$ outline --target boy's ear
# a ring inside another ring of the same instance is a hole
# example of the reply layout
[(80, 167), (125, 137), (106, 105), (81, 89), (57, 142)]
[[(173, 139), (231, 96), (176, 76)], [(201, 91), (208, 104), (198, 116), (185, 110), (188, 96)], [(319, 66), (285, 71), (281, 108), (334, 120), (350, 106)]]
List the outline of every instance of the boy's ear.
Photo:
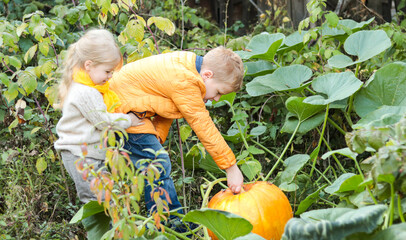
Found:
[(86, 60), (84, 64), (84, 67), (86, 71), (89, 71), (91, 66), (93, 62), (90, 60)]
[(208, 79), (213, 77), (213, 72), (210, 70), (202, 70), (201, 75), (204, 81)]

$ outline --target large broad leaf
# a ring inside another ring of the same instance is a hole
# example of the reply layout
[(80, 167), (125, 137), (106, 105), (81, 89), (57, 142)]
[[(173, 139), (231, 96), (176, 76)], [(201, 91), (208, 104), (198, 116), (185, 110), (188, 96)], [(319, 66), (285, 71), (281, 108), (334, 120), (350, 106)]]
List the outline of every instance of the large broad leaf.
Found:
[(252, 96), (258, 96), (270, 93), (277, 91), (287, 91), (300, 90), (309, 85), (304, 82), (308, 81), (311, 77), (312, 73), (311, 69), (303, 65), (290, 65), (292, 66), (283, 67), (279, 68), (272, 73), (267, 75), (261, 76), (255, 78), (250, 82), (246, 86), (247, 92)]
[(406, 239), (406, 223), (401, 223), (399, 224), (393, 225), (386, 229), (375, 234), (370, 238), (368, 239), (373, 240), (402, 240)]
[(327, 158), (333, 154), (339, 154), (350, 158), (355, 161), (358, 154), (354, 152), (353, 152), (348, 148), (343, 148), (341, 149), (330, 151), (322, 155), (322, 159), (326, 159)]
[(332, 185), (326, 188), (325, 189), (324, 191), (328, 193), (333, 194), (339, 191), (340, 188), (344, 181), (354, 176), (357, 176), (353, 173), (344, 173), (346, 174), (342, 174), (338, 179), (334, 181)]
[(210, 154), (207, 154), (206, 152), (206, 157), (201, 159), (201, 161), (199, 165), (199, 167), (207, 171), (214, 173), (222, 173), (221, 169), (218, 166), (214, 161)]
[(319, 195), (321, 190), (325, 188), (328, 185), (324, 185), (314, 192), (306, 197), (303, 201), (301, 201), (296, 212), (295, 211), (295, 215), (298, 215), (304, 212), (315, 202), (319, 199)]
[(312, 88), (318, 93), (320, 93), (320, 95), (311, 96), (304, 100), (303, 102), (315, 105), (326, 105), (333, 102), (344, 99), (352, 95), (362, 86), (362, 82), (351, 72), (344, 72), (340, 73), (332, 73), (328, 74), (318, 77), (312, 81)]
[[(302, 134), (306, 133), (320, 125), (323, 122), (325, 117), (325, 114), (326, 113), (322, 112), (314, 116), (307, 119), (300, 123), (300, 124), (299, 128), (297, 132), (301, 134)], [(286, 117), (284, 124), (281, 130), (281, 133), (293, 133), (299, 123), (299, 121), (298, 117), (294, 114), (290, 112), (289, 112)]]
[(280, 33), (271, 34), (264, 32), (255, 36), (254, 36), (246, 47), (246, 51), (236, 51), (237, 55), (238, 53), (242, 59), (261, 59), (273, 61), (276, 53), (278, 49), (282, 44), (286, 36)]
[(344, 44), (344, 48), (347, 53), (354, 56), (357, 56), (358, 60), (353, 62), (349, 57), (343, 57), (343, 55), (338, 55), (334, 56), (328, 60), (328, 64), (333, 67), (340, 68), (344, 68), (351, 65), (363, 62), (379, 54), (384, 51), (391, 46), (391, 42), (389, 38), (386, 33), (382, 30), (374, 30), (372, 31), (360, 31), (353, 34), (349, 36), (346, 40)]
[(308, 31), (300, 31), (302, 32), (297, 31), (287, 36), (283, 45), (278, 51), (279, 54), (283, 54), (284, 53), (292, 50), (299, 51), (303, 48), (305, 43), (303, 42), (304, 38), (304, 37)]
[(362, 117), (366, 116), (369, 113), (383, 106), (406, 106), (406, 63), (402, 62), (395, 62), (387, 65), (378, 70), (371, 78), (368, 85), (360, 90), (355, 97), (354, 102), (354, 107), (357, 114)]
[(262, 168), (262, 166), (259, 161), (255, 160), (249, 160), (251, 161), (247, 161), (240, 165), (241, 170), (247, 178), (251, 181), (261, 172)]
[(104, 212), (104, 208), (96, 201), (90, 201), (81, 207), (71, 220), (70, 223), (71, 224), (77, 223), (86, 218), (92, 215), (96, 214), (100, 212)]
[(247, 69), (246, 75), (249, 76), (259, 76), (263, 75), (268, 74), (274, 71), (277, 67), (276, 65), (268, 61), (264, 60), (258, 60), (260, 61), (249, 62), (245, 62), (244, 65), (245, 67), (246, 65)]
[(70, 224), (77, 223), (81, 220), (87, 232), (88, 239), (101, 239), (104, 234), (110, 229), (110, 224), (111, 218), (105, 215), (103, 206), (99, 205), (97, 201), (91, 201), (86, 204), (82, 206), (72, 219), (71, 218)]
[(355, 124), (351, 127), (354, 129), (366, 128), (373, 127), (381, 127), (395, 124), (396, 123), (406, 114), (406, 106), (390, 106), (384, 105), (376, 110), (371, 112), (367, 114)]
[(298, 117), (299, 121), (302, 122), (307, 119), (313, 116), (321, 111), (325, 109), (325, 105), (314, 105), (302, 102), (307, 98), (303, 97), (291, 97), (289, 98), (288, 98), (285, 104), (287, 109)]
[(265, 240), (264, 238), (254, 233), (250, 233), (241, 237), (236, 238), (235, 240)]
[[(353, 31), (353, 32), (357, 30), (361, 29), (370, 24), (374, 19), (375, 18), (372, 18), (366, 21), (363, 21), (359, 23), (351, 19), (347, 19), (339, 20), (338, 25), (339, 26), (341, 26), (341, 28), (346, 28)], [(342, 29), (338, 29), (337, 27), (333, 28), (329, 27), (327, 24), (323, 24), (321, 31), (323, 37), (332, 37), (337, 36), (344, 35), (347, 33)]]
[(280, 189), (284, 191), (293, 191), (297, 190), (298, 186), (295, 184), (295, 188), (287, 187), (294, 179), (296, 175), (303, 167), (308, 161), (310, 158), (310, 156), (306, 154), (298, 154), (292, 156), (288, 158), (284, 161), (285, 169), (281, 174), (281, 183), (279, 186)]
[(220, 239), (229, 240), (234, 239), (238, 237), (243, 236), (251, 232), (253, 228), (252, 224), (244, 218), (238, 215), (225, 211), (218, 210), (212, 209), (202, 209), (198, 210), (193, 210), (186, 214), (186, 216), (182, 219), (185, 221), (198, 223), (203, 225), (209, 229)]
[(282, 237), (283, 240), (294, 240), (298, 239), (303, 240), (311, 240), (315, 239), (322, 240), (342, 240), (353, 234), (362, 232), (371, 233), (382, 221), (382, 215), (388, 208), (384, 205), (371, 205), (373, 206), (368, 206), (357, 209), (343, 208), (335, 208), (316, 210), (301, 214), (301, 219), (295, 218), (289, 220), (285, 227), (285, 231)]

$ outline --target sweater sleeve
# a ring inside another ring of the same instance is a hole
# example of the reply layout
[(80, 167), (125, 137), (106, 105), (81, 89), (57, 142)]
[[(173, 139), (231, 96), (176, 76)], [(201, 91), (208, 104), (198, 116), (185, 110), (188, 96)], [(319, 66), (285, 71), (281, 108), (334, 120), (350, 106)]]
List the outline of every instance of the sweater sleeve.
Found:
[(107, 112), (107, 108), (103, 100), (102, 94), (95, 89), (85, 86), (84, 86), (79, 89), (76, 95), (79, 100), (75, 101), (76, 106), (87, 120), (93, 124), (97, 129), (102, 130), (109, 125), (114, 125), (126, 129), (131, 126), (131, 118), (127, 114), (119, 113), (111, 113)]
[(209, 113), (206, 108), (201, 96), (202, 94), (200, 88), (196, 85), (193, 84), (188, 81), (181, 81), (174, 86), (174, 90), (172, 93), (172, 100), (196, 134), (206, 149), (218, 166), (222, 169), (226, 169), (235, 164), (236, 160), (234, 154), (218, 130), (211, 118)]

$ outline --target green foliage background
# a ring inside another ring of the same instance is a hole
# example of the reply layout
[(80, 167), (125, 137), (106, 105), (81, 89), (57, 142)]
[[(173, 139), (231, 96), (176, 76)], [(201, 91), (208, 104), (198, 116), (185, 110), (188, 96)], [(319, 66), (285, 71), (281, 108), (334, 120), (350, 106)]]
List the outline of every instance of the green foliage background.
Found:
[[(67, 47), (81, 36), (85, 30), (95, 27), (105, 27), (115, 34), (127, 62), (168, 51), (187, 49), (202, 55), (208, 50), (219, 45), (225, 45), (240, 54), (247, 68), (243, 88), (239, 93), (221, 97), (220, 101), (207, 104), (214, 121), (232, 148), (247, 181), (270, 180), (285, 191), (296, 214), (307, 224), (312, 217), (327, 220), (337, 234), (347, 233), (362, 234), (377, 238), (389, 234), (400, 233), (406, 209), (405, 146), (405, 100), (399, 92), (405, 93), (406, 21), (401, 21), (377, 25), (373, 18), (358, 23), (326, 11), (324, 0), (311, 0), (308, 5), (310, 17), (301, 22), (299, 31), (283, 27), (285, 10), (281, 8), (275, 14), (265, 13), (252, 28), (252, 33), (244, 36), (234, 36), (241, 26), (240, 22), (223, 30), (203, 16), (203, 10), (187, 7), (182, 1), (90, 0), (71, 1), (59, 0), (52, 1), (4, 0), (0, 3), (0, 81), (0, 227), (0, 237), (6, 239), (59, 239), (86, 238), (86, 233), (80, 224), (67, 224), (80, 207), (72, 180), (67, 176), (53, 144), (56, 138), (55, 127), (61, 113), (54, 109), (59, 72)], [(180, 137), (184, 153), (185, 175), (181, 170), (181, 154), (175, 125), (165, 145), (173, 161), (173, 176), (182, 203), (190, 209), (200, 209), (207, 200), (199, 187), (225, 176), (206, 153), (186, 122), (180, 121)], [(331, 219), (323, 219), (318, 212), (310, 211), (320, 209), (341, 214), (339, 207), (358, 209), (365, 214), (365, 218), (343, 226), (360, 231), (349, 231)], [(303, 231), (288, 224), (286, 238), (292, 239)], [(378, 220), (371, 229), (363, 230), (358, 226), (371, 223), (371, 216)], [(221, 185), (215, 185), (213, 191), (221, 190)], [(306, 28), (313, 22), (316, 27)], [(309, 236), (297, 236), (302, 240)], [(370, 205), (378, 207), (363, 208)]]

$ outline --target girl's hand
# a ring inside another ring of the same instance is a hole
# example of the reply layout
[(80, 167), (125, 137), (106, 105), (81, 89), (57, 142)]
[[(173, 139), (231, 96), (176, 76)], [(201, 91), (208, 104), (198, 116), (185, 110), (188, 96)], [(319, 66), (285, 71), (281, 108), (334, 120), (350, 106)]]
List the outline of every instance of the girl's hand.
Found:
[(143, 125), (144, 124), (142, 120), (141, 121), (138, 117), (137, 118), (135, 114), (130, 112), (131, 113), (126, 114), (130, 116), (131, 120), (131, 125), (132, 127), (137, 126)]
[(241, 193), (240, 192), (243, 186), (243, 176), (240, 170), (237, 165), (238, 164), (235, 164), (230, 167), (226, 169), (227, 177), (227, 184), (231, 191), (235, 194)]

